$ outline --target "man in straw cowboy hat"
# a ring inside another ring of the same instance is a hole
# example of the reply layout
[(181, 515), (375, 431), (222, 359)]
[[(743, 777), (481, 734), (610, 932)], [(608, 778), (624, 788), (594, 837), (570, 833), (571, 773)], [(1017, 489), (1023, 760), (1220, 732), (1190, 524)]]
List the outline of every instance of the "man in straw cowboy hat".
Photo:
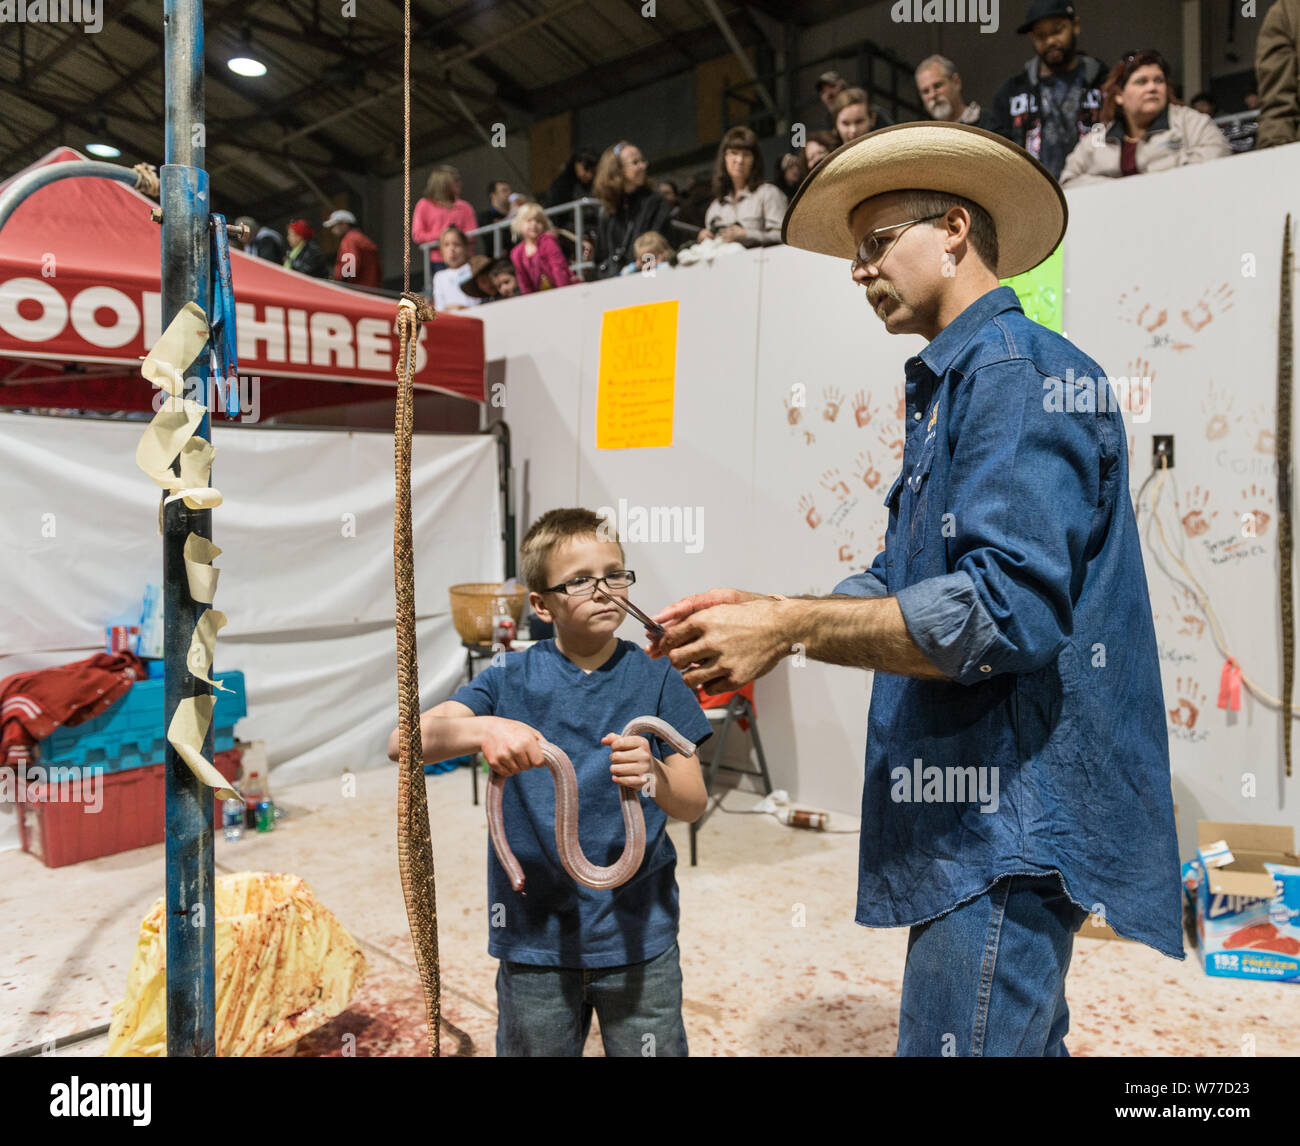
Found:
[(975, 127), (937, 122), (885, 127), (837, 149), (800, 185), (783, 222), (786, 243), (852, 262), (852, 279), (890, 334), (920, 333), (929, 345), (906, 362), (906, 425), (902, 469), (889, 492), (886, 544), (869, 569), (839, 583), (831, 597), (786, 599), (722, 588), (683, 599), (655, 616), (668, 632), (651, 646), (709, 692), (735, 689), (769, 671), (798, 644), (814, 660), (874, 670), (863, 791), (857, 923), (911, 928), (901, 997), (899, 1055), (1064, 1055), (1068, 1016), (1064, 985), (1075, 931), (1092, 912), (1119, 933), (1182, 959), (1179, 870), (1157, 647), (1129, 485), (1125, 429), (1104, 373), (1079, 347), (1025, 317), (1014, 291), (998, 280), (1034, 268), (1059, 245), (1067, 220), (1065, 199), (1051, 174), (1017, 145)]

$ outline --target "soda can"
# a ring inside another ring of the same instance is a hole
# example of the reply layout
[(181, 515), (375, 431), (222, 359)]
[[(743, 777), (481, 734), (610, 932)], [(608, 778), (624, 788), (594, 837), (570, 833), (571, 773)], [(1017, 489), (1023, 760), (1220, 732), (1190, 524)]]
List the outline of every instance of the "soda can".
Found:
[(256, 831), (261, 832), (268, 832), (274, 829), (275, 824), (274, 807), (272, 803), (264, 800), (257, 804), (257, 818)]

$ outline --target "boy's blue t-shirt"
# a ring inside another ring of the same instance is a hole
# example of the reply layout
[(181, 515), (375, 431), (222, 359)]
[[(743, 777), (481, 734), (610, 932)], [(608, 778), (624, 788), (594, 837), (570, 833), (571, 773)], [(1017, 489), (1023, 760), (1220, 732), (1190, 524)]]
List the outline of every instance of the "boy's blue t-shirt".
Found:
[[(509, 777), (503, 788), (503, 820), (508, 841), (525, 874), (525, 895), (515, 892), (488, 841), (489, 953), (497, 958), (526, 964), (579, 968), (608, 967), (643, 962), (659, 955), (676, 940), (679, 892), (674, 878), (676, 851), (665, 830), (668, 817), (653, 799), (638, 795), (646, 824), (646, 852), (639, 870), (618, 889), (595, 890), (574, 882), (561, 866), (555, 844), (555, 787), (549, 768), (540, 767)], [(608, 866), (621, 855), (625, 840), (619, 787), (611, 779), (609, 746), (599, 743), (608, 732), (619, 733), (633, 718), (649, 715), (664, 720), (698, 746), (711, 736), (710, 725), (695, 695), (667, 659), (652, 659), (638, 646), (621, 638), (613, 655), (589, 674), (566, 658), (551, 639), (505, 655), (504, 664), (489, 667), (450, 697), (480, 716), (492, 715), (525, 723), (568, 754), (576, 774), (579, 797), (578, 834), (584, 854), (595, 865)], [(666, 747), (651, 735), (651, 754), (662, 760)]]

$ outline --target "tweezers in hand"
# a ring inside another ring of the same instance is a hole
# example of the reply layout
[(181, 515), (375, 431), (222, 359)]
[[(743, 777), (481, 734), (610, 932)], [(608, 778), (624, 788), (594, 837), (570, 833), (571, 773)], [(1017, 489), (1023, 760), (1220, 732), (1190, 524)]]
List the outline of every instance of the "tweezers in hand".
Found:
[(664, 627), (652, 619), (629, 601), (613, 595), (609, 595), (611, 600), (628, 615), (639, 621), (648, 629), (661, 637), (666, 631)]

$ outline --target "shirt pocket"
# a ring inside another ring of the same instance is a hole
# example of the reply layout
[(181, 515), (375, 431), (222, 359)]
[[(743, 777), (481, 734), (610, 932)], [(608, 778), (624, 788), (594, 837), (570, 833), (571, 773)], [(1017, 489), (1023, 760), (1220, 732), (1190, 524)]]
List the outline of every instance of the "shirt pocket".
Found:
[(910, 471), (906, 471), (908, 486), (912, 495), (912, 508), (908, 525), (908, 558), (916, 556), (924, 549), (927, 535), (930, 529), (927, 519), (931, 483), (931, 476), (937, 444), (937, 438), (924, 448)]

